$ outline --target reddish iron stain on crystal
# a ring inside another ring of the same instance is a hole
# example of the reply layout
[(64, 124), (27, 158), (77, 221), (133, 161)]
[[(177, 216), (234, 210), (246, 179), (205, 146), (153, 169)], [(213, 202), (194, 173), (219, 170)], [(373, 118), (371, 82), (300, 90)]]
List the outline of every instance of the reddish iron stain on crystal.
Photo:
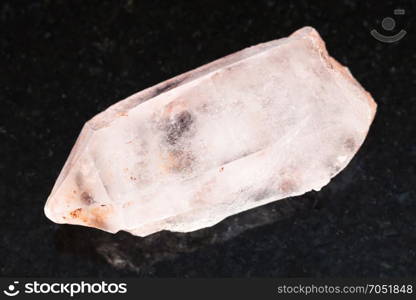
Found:
[(83, 208), (78, 208), (70, 212), (70, 216), (73, 218), (78, 218), (80, 216), (82, 209)]

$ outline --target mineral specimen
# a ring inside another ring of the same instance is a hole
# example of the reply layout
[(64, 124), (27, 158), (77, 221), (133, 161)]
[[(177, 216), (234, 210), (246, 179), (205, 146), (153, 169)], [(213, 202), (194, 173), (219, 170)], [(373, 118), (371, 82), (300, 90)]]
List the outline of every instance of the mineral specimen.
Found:
[(328, 55), (323, 41), (313, 28), (304, 27), (287, 38), (272, 41), (245, 49), (135, 94), (115, 104), (86, 123), (45, 205), (45, 215), (55, 222), (92, 226), (112, 233), (122, 230), (143, 236), (162, 230), (186, 232), (210, 226), (233, 214), (273, 201), (302, 194), (311, 190), (319, 190), (347, 165), (363, 142), (376, 111), (376, 103), (352, 76), (348, 70)]

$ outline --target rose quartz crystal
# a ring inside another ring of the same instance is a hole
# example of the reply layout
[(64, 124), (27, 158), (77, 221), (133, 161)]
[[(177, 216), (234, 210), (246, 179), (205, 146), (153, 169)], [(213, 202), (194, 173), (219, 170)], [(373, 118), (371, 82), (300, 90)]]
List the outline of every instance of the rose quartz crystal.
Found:
[(305, 27), (290, 36), (245, 49), (135, 94), (115, 104), (86, 123), (45, 205), (45, 215), (56, 223), (66, 223), (95, 227), (112, 233), (122, 230), (143, 236), (162, 230), (187, 232), (213, 225), (229, 216), (251, 208), (284, 198), (303, 194), (311, 190), (319, 190), (347, 165), (364, 141), (376, 110), (376, 103), (352, 76), (348, 69), (329, 56), (319, 35), (313, 28)]

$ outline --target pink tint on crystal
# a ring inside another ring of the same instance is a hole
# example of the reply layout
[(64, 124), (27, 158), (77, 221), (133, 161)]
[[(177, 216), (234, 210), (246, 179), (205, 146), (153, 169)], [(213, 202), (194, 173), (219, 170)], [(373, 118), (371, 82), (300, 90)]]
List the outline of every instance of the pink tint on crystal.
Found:
[(323, 41), (313, 28), (305, 27), (288, 37), (248, 48), (145, 90), (115, 104), (86, 123), (46, 203), (45, 214), (56, 223), (66, 223), (95, 227), (112, 233), (122, 230), (143, 236), (162, 230), (186, 232), (214, 225), (226, 217), (257, 206), (288, 197), (303, 194), (311, 190), (319, 190), (347, 165), (364, 141), (376, 111), (376, 103), (352, 76), (350, 72), (328, 55)]

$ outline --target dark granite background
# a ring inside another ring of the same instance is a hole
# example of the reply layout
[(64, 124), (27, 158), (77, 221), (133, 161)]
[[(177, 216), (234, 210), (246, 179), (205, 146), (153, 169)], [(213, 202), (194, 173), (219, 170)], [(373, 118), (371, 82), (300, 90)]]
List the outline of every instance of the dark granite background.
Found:
[[(400, 277), (416, 275), (416, 168), (416, 134), (414, 129), (416, 114), (416, 83), (415, 2), (406, 1), (74, 1), (0, 1), (0, 272), (2, 276), (54, 276), (237, 277), (304, 276), (308, 277), (343, 276)], [(280, 201), (231, 217), (214, 227), (187, 234), (163, 232), (144, 238), (134, 237), (126, 233), (112, 235), (94, 229), (53, 224), (43, 215), (43, 206), (55, 180), (84, 122), (113, 103), (137, 91), (250, 45), (285, 36), (305, 25), (314, 26), (322, 35), (332, 55), (348, 67), (378, 103), (378, 113), (364, 145), (348, 167), (320, 192)], [(383, 34), (392, 34), (381, 29), (381, 19), (390, 16), (398, 22), (394, 34), (401, 28), (409, 32), (400, 42), (385, 44), (374, 39), (368, 32), (375, 27)], [(405, 16), (393, 16), (394, 8), (404, 8)]]

